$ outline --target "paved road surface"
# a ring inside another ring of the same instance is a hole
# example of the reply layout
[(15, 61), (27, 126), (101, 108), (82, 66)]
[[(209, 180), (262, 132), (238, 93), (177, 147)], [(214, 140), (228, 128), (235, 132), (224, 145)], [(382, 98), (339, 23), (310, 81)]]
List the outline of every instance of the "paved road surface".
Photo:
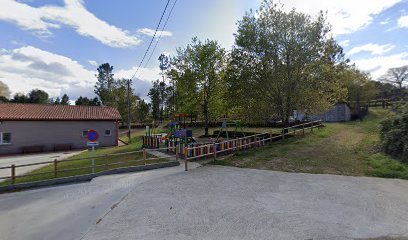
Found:
[[(163, 178), (163, 176), (184, 172), (184, 164), (176, 167), (154, 170), (136, 173), (112, 175), (95, 178), (91, 182), (45, 188), (14, 193), (0, 194), (0, 240), (57, 240), (80, 239), (87, 231), (93, 225), (114, 206), (119, 203), (133, 189), (138, 185), (142, 185), (147, 181), (157, 178)], [(189, 168), (198, 167), (198, 164), (190, 163)]]
[[(79, 153), (80, 151), (70, 151), (68, 152), (45, 153), (29, 154), (25, 154), (9, 156), (4, 156), (0, 157), (0, 167), (7, 167), (13, 164), (18, 165), (25, 164), (42, 162), (47, 161), (52, 161), (55, 159), (62, 160), (60, 159), (66, 158)], [(45, 165), (38, 165), (36, 166), (24, 167), (16, 169), (16, 174), (19, 175), (33, 170), (40, 167)], [(11, 169), (0, 169), (0, 177), (11, 176)]]
[(138, 173), (100, 177), (89, 183), (0, 195), (0, 239), (82, 239), (86, 240), (103, 239), (274, 239), (337, 239), (376, 238), (384, 236), (408, 237), (408, 181), (387, 179), (289, 173), (215, 166), (204, 166), (184, 173), (182, 165), (178, 167)]

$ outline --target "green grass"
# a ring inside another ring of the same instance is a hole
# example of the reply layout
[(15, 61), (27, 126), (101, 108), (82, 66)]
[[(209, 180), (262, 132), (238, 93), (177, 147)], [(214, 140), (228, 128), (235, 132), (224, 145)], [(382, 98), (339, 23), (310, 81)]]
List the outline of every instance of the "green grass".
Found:
[(258, 149), (245, 151), (227, 157), (223, 160), (216, 161), (215, 164), (240, 167), (292, 172), (316, 173), (361, 176), (370, 176), (408, 179), (408, 165), (383, 154), (381, 150), (379, 135), (379, 123), (392, 113), (384, 109), (376, 108), (370, 110), (370, 114), (361, 122), (357, 121), (345, 123), (340, 123), (326, 124), (326, 127), (316, 130), (303, 136), (299, 136), (279, 141)]
[[(126, 162), (135, 160), (143, 160), (143, 153), (132, 153), (123, 155), (111, 156), (107, 156), (105, 155), (137, 151), (142, 149), (142, 140), (140, 136), (136, 136), (132, 138), (132, 144), (126, 145), (127, 146), (104, 148), (95, 150), (95, 164), (98, 165), (109, 164), (121, 162)], [(57, 163), (58, 171), (76, 168), (88, 167), (92, 166), (92, 151), (85, 151), (77, 155), (71, 157), (66, 159), (77, 159), (79, 160), (64, 162)], [(29, 182), (52, 179), (55, 178), (54, 173), (54, 164), (50, 164), (25, 174), (34, 174), (45, 173), (41, 175), (22, 177), (16, 177), (16, 183), (22, 183)], [(132, 162), (107, 166), (96, 167), (95, 171), (99, 172), (122, 167), (137, 166), (145, 164), (143, 161), (138, 162)], [(93, 173), (91, 168), (86, 169), (81, 169), (73, 171), (63, 172), (58, 173), (57, 178), (64, 177), (74, 176)], [(149, 164), (168, 161), (167, 159), (157, 159), (155, 160), (149, 160), (145, 163)], [(9, 185), (12, 181), (8, 180), (0, 183), (0, 186)], [(147, 158), (153, 158), (154, 156), (147, 154)], [(16, 173), (18, 176), (18, 167)]]

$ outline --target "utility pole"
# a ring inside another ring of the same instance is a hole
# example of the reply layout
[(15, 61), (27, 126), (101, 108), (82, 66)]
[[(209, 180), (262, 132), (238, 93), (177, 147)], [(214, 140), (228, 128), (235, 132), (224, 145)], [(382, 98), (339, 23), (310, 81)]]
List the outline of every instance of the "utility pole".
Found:
[(130, 84), (131, 80), (129, 79), (127, 82), (127, 94), (128, 110), (128, 143), (131, 143), (131, 114), (130, 97)]
[[(163, 80), (162, 79), (163, 86), (164, 88), (165, 82), (165, 76), (164, 72), (170, 67), (170, 62), (168, 57), (163, 54), (161, 54), (158, 59), (160, 63), (159, 65), (161, 72)], [(161, 100), (162, 110), (164, 107), (164, 101), (163, 97), (165, 89), (161, 89), (162, 93), (161, 96)]]

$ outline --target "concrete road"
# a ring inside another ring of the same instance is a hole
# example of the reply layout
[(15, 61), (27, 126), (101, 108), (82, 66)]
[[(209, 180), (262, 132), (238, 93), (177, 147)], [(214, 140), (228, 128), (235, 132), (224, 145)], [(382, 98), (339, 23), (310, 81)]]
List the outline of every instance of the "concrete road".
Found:
[(288, 173), (214, 166), (207, 166), (187, 172), (158, 178), (135, 186), (118, 207), (90, 229), (83, 239), (89, 240), (114, 239), (278, 239), (339, 239), (372, 238), (388, 236), (408, 236), (408, 181), (372, 178)]
[[(92, 180), (91, 182), (45, 188), (14, 193), (0, 194), (0, 240), (24, 240), (28, 239), (33, 240), (64, 240), (79, 239), (101, 218), (117, 206), (136, 186), (145, 184), (144, 182), (169, 175), (179, 173), (184, 173), (184, 165), (175, 167), (128, 174), (122, 174), (99, 177)], [(198, 167), (200, 164), (190, 164), (189, 167)]]
[[(11, 164), (19, 165), (33, 163), (43, 162), (48, 161), (52, 161), (56, 159), (60, 160), (72, 156), (81, 152), (77, 150), (78, 151), (61, 152), (45, 153), (29, 154), (25, 154), (9, 156), (4, 156), (0, 157), (0, 167), (7, 167), (13, 165)], [(17, 168), (16, 173), (18, 175), (20, 175), (44, 166), (45, 165), (37, 165), (33, 166)], [(0, 177), (11, 176), (11, 169), (0, 169)]]
[(84, 239), (88, 240), (101, 239), (342, 239), (392, 237), (408, 237), (408, 181), (387, 179), (289, 173), (215, 166), (204, 166), (185, 173), (182, 166), (139, 173), (100, 177), (89, 183), (71, 185), (0, 195), (0, 239)]

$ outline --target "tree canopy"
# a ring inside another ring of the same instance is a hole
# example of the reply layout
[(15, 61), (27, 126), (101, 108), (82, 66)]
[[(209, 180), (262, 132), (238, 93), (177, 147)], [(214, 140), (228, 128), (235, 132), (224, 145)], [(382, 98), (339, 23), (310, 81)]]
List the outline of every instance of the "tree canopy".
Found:
[(103, 106), (104, 105), (109, 106), (114, 103), (113, 102), (113, 93), (112, 95), (115, 79), (114, 81), (113, 67), (109, 63), (106, 63), (102, 64), (97, 68), (98, 74), (94, 75), (97, 77), (97, 82), (96, 82), (94, 91), (95, 93), (99, 98)]
[(346, 62), (342, 49), (330, 35), (330, 27), (326, 20), (325, 15), (321, 12), (315, 17), (300, 13), (293, 9), (288, 12), (284, 11), (282, 6), (275, 4), (271, 1), (265, 1), (256, 12), (250, 11), (238, 23), (238, 31), (235, 35), (236, 43), (231, 53), (228, 69), (228, 82), (230, 99), (234, 96), (240, 96), (234, 98), (229, 104), (241, 113), (245, 112), (253, 117), (257, 116), (278, 117), (288, 124), (289, 118), (295, 109), (311, 112), (322, 112), (345, 97), (346, 92), (338, 78), (343, 66)]
[(217, 41), (207, 39), (203, 42), (194, 37), (192, 42), (185, 47), (177, 49), (177, 54), (172, 60), (173, 69), (169, 73), (170, 78), (175, 82), (178, 110), (184, 112), (191, 114), (195, 112), (201, 113), (205, 123), (205, 134), (208, 135), (208, 125), (211, 115), (217, 115), (222, 107), (220, 99), (220, 94), (223, 89), (223, 74), (225, 70), (225, 50), (221, 47)]
[(10, 95), (10, 91), (8, 86), (4, 83), (0, 81), (0, 96), (5, 98), (8, 99)]

